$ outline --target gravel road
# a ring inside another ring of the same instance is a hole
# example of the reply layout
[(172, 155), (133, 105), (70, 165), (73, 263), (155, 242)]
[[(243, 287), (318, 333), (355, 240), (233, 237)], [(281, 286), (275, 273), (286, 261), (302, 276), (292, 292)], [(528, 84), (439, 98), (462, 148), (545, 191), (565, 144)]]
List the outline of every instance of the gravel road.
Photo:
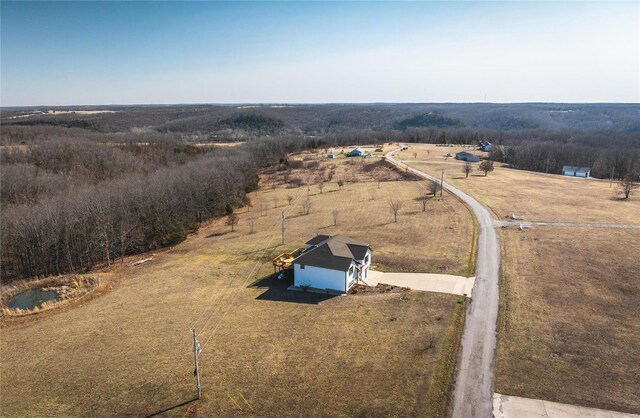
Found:
[[(488, 210), (475, 199), (445, 182), (443, 188), (457, 196), (470, 207), (480, 226), (476, 267), (476, 277), (471, 302), (468, 307), (462, 339), (462, 353), (454, 389), (453, 418), (492, 417), (493, 401), (494, 361), (499, 295), (499, 280), (500, 248), (492, 217)], [(438, 181), (440, 180), (426, 173), (408, 166), (393, 158), (393, 151), (386, 154), (387, 160), (424, 178)]]

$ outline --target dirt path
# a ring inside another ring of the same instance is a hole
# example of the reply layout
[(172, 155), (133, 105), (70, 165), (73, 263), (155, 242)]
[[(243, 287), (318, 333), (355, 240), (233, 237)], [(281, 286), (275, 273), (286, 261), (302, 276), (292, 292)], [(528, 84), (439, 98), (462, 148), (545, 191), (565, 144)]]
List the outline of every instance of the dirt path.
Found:
[[(468, 307), (462, 341), (462, 350), (460, 364), (455, 384), (453, 407), (453, 418), (491, 417), (493, 408), (494, 355), (496, 343), (496, 326), (498, 313), (500, 249), (493, 219), (488, 210), (475, 199), (445, 182), (442, 187), (459, 198), (470, 207), (480, 226), (476, 268), (476, 277), (472, 294), (472, 300)], [(424, 178), (440, 182), (439, 179), (419, 170), (410, 167), (394, 158), (393, 151), (386, 154), (386, 158), (391, 162)]]

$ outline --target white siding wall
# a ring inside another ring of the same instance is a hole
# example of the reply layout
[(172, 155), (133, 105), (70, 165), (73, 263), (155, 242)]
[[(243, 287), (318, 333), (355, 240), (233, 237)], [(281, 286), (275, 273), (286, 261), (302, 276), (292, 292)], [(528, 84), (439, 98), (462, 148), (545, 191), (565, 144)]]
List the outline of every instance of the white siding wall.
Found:
[(329, 289), (346, 292), (345, 285), (345, 272), (306, 265), (304, 269), (301, 269), (299, 264), (294, 264), (294, 286), (307, 286), (319, 289)]
[[(346, 292), (355, 282), (357, 271), (355, 262), (351, 264), (353, 268), (351, 275), (342, 271), (328, 269), (306, 265), (304, 269), (300, 268), (300, 264), (294, 264), (294, 286), (306, 286), (318, 289), (328, 289)], [(371, 251), (368, 251), (366, 255), (368, 255), (368, 260), (365, 264), (364, 259), (358, 261), (363, 265), (359, 268), (362, 272), (362, 279), (366, 281), (372, 257)]]

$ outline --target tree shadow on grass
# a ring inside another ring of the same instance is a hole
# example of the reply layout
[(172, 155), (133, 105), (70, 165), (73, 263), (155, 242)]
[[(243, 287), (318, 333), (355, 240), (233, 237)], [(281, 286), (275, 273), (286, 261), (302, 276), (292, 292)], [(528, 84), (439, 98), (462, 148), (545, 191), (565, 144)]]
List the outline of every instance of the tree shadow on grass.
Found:
[(212, 238), (222, 236), (226, 234), (227, 232), (231, 232), (229, 231), (216, 231), (218, 232), (214, 232), (206, 236), (206, 238)]
[(279, 273), (275, 273), (259, 279), (250, 285), (251, 288), (264, 289), (266, 290), (255, 299), (262, 300), (297, 303), (308, 304), (317, 304), (338, 296), (330, 294), (322, 294), (291, 290), (287, 290), (293, 283), (293, 278), (291, 273), (287, 274), (285, 278), (281, 280), (276, 279)]

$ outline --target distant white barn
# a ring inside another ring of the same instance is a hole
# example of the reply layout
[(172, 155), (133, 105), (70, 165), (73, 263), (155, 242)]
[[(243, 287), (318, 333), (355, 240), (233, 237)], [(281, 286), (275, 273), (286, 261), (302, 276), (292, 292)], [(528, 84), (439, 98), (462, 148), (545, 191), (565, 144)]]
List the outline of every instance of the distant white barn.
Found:
[(307, 242), (307, 249), (293, 261), (294, 273), (294, 288), (302, 289), (307, 288), (325, 291), (345, 293), (359, 280), (367, 279), (371, 261), (372, 249), (368, 244), (342, 235), (329, 236), (325, 235), (319, 235)]
[(590, 175), (590, 168), (586, 167), (567, 166), (563, 166), (562, 171), (562, 175), (567, 176), (577, 177), (584, 178), (588, 178)]

